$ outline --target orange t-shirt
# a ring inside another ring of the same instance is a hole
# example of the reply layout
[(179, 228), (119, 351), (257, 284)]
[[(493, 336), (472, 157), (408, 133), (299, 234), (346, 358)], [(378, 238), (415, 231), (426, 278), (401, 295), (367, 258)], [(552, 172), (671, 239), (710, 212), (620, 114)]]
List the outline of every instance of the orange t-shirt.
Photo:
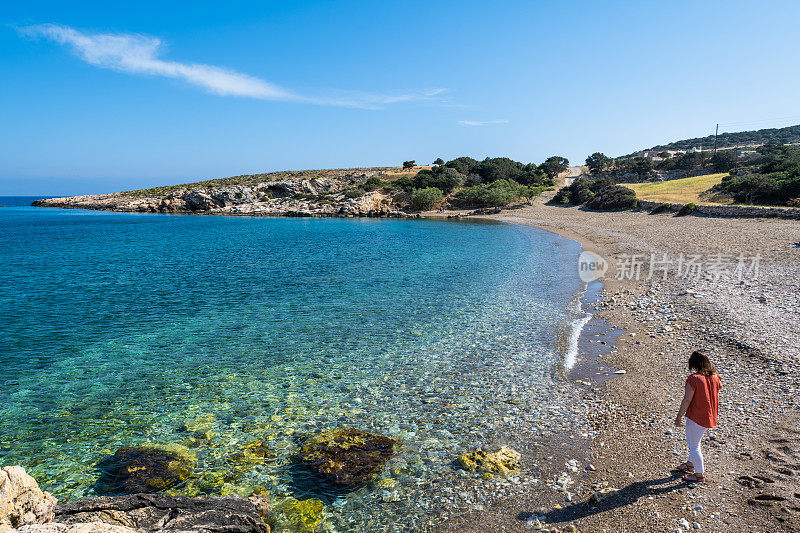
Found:
[(721, 387), (721, 379), (719, 375), (715, 373), (710, 376), (695, 373), (688, 377), (686, 382), (694, 389), (694, 395), (686, 413), (686, 417), (701, 426), (708, 428), (715, 428), (718, 422), (719, 390)]

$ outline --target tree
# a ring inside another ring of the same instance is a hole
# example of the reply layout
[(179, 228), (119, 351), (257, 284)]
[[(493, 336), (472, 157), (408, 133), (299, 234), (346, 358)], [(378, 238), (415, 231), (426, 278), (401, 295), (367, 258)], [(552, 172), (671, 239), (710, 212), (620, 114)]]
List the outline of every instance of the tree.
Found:
[(554, 179), (562, 172), (566, 171), (569, 166), (569, 161), (567, 158), (559, 156), (551, 156), (540, 165), (540, 168), (549, 178)]
[(607, 169), (610, 165), (611, 159), (599, 152), (596, 152), (586, 158), (586, 164), (593, 173), (597, 172), (601, 172)]
[(437, 158), (433, 163), (433, 165), (444, 165), (445, 162), (444, 161), (442, 158)]
[(443, 198), (443, 193), (440, 189), (432, 187), (419, 189), (414, 189), (410, 198), (410, 204), (413, 209), (418, 211), (425, 210), (432, 208), (435, 204), (437, 202)]
[(734, 149), (729, 149), (727, 150), (720, 150), (711, 156), (711, 163), (712, 167), (715, 172), (728, 172), (735, 167), (738, 159), (738, 152)]
[(465, 177), (455, 169), (443, 166), (437, 166), (429, 170), (427, 169), (420, 170), (413, 179), (413, 185), (415, 189), (437, 188), (445, 193), (449, 193), (463, 182)]
[(470, 157), (463, 156), (447, 162), (445, 166), (452, 168), (458, 171), (462, 174), (467, 175), (474, 172), (478, 164), (476, 160)]
[(629, 157), (617, 161), (617, 169), (623, 172), (628, 172), (637, 174), (642, 179), (648, 178), (654, 169), (653, 164), (651, 159), (643, 157)]
[(403, 168), (406, 169), (412, 169), (416, 166), (415, 161), (416, 160), (411, 160), (409, 161), (404, 161), (403, 164)]

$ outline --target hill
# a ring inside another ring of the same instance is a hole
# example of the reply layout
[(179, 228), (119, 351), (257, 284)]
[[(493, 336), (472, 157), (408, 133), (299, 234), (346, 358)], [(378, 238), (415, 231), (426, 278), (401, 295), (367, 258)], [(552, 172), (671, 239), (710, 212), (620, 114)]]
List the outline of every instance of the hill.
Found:
[(553, 156), (540, 165), (531, 163), (525, 164), (503, 157), (480, 160), (463, 157), (429, 166), (416, 166), (413, 161), (406, 161), (403, 167), (391, 167), (281, 172), (246, 175), (108, 194), (45, 199), (34, 202), (34, 206), (91, 209), (118, 211), (275, 216), (408, 216), (413, 213), (434, 209), (467, 209), (500, 208), (517, 201), (527, 201), (552, 185), (556, 176), (568, 168), (568, 161), (564, 157)]
[[(794, 143), (800, 141), (800, 124), (782, 128), (772, 128), (740, 132), (722, 132), (717, 137), (717, 147), (750, 146), (761, 145), (771, 141), (783, 143)], [(714, 134), (704, 137), (681, 140), (662, 145), (655, 146), (647, 150), (688, 150), (695, 147), (701, 147), (707, 149), (714, 146)]]

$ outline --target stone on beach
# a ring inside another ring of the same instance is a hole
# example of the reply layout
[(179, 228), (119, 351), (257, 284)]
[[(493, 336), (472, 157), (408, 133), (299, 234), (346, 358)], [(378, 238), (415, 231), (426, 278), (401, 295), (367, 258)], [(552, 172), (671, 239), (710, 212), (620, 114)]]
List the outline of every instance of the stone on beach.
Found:
[(109, 494), (153, 493), (168, 489), (188, 479), (194, 467), (194, 458), (182, 447), (174, 445), (162, 447), (148, 446), (125, 447), (118, 449), (114, 454), (103, 459), (97, 464), (102, 472), (97, 485), (98, 492)]
[(519, 463), (521, 455), (516, 451), (506, 446), (502, 446), (500, 449), (494, 452), (488, 452), (482, 449), (467, 453), (460, 456), (457, 461), (457, 465), (472, 472), (482, 472), (492, 474), (498, 474), (506, 477), (514, 473), (519, 470)]
[(354, 428), (339, 428), (325, 431), (312, 436), (305, 441), (299, 453), (299, 461), (309, 469), (330, 483), (341, 488), (354, 489), (368, 482), (380, 471), (385, 463), (393, 454), (398, 441), (389, 437), (374, 435)]
[(50, 494), (40, 490), (36, 481), (20, 466), (11, 466), (0, 469), (0, 531), (10, 528), (16, 528), (31, 524), (41, 524), (52, 520), (57, 500)]

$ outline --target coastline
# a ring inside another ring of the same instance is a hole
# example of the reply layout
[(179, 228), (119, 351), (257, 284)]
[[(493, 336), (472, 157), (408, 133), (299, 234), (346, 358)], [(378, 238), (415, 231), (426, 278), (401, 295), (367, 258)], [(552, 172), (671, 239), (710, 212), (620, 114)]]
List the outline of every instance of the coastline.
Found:
[[(406, 435), (419, 416), (421, 423), (428, 424), (435, 430), (444, 425), (443, 418), (450, 418), (464, 430), (465, 438), (454, 448), (449, 441), (421, 438), (426, 433), (417, 433), (421, 436), (415, 439), (413, 435), (400, 437), (408, 442), (406, 446), (415, 446), (408, 457), (398, 457), (397, 465), (392, 465), (391, 476), (401, 478), (403, 483), (416, 483), (423, 495), (423, 504), (431, 500), (435, 502), (433, 510), (423, 505), (422, 525), (435, 516), (432, 511), (445, 513), (449, 517), (466, 511), (471, 505), (480, 506), (484, 501), (473, 497), (475, 493), (470, 483), (478, 475), (469, 475), (461, 470), (453, 468), (451, 462), (461, 454), (470, 450), (472, 446), (481, 447), (481, 442), (501, 444), (506, 435), (525, 436), (531, 434), (520, 429), (538, 426), (537, 434), (547, 438), (560, 429), (560, 422), (568, 420), (560, 416), (562, 407), (571, 405), (567, 398), (561, 399), (560, 390), (572, 388), (567, 382), (561, 379), (551, 380), (553, 373), (553, 358), (546, 353), (541, 366), (529, 365), (530, 352), (521, 350), (517, 359), (495, 357), (505, 348), (502, 334), (518, 326), (524, 331), (530, 331), (532, 321), (518, 319), (523, 316), (531, 319), (538, 315), (537, 308), (523, 304), (524, 314), (509, 320), (509, 329), (499, 331), (496, 351), (492, 346), (493, 340), (486, 338), (482, 348), (474, 349), (475, 365), (465, 368), (453, 368), (455, 379), (448, 380), (446, 375), (440, 376), (441, 388), (423, 390), (410, 396), (409, 405), (415, 407), (411, 417), (397, 416), (402, 428), (397, 423), (372, 427), (382, 434)], [(528, 242), (520, 234), (532, 234), (543, 239), (541, 246), (542, 253), (536, 255), (541, 263), (549, 264), (548, 279), (565, 290), (555, 290), (568, 299), (577, 284), (558, 284), (560, 261), (551, 261), (547, 253), (554, 241), (556, 248), (568, 253), (561, 256), (565, 260), (577, 257), (578, 247), (576, 243), (564, 240), (551, 233), (530, 228), (515, 229), (507, 224), (495, 221), (464, 221), (456, 226), (487, 226), (479, 231), (484, 233), (492, 226), (501, 233), (513, 236), (513, 242), (519, 242), (513, 253), (525, 265), (529, 265)], [(382, 405), (387, 391), (396, 391), (390, 394), (394, 407), (404, 401), (400, 392), (406, 384), (401, 375), (386, 384), (385, 376), (395, 376), (393, 372), (379, 372), (382, 381), (377, 381), (375, 389), (369, 389), (362, 382), (344, 392), (354, 405), (347, 402), (348, 407), (358, 407), (347, 414), (347, 423), (352, 424), (354, 419), (360, 420), (364, 427), (371, 424), (371, 414), (363, 408), (387, 410)], [(176, 435), (185, 440), (187, 433), (203, 447), (220, 446), (224, 447), (214, 452), (216, 457), (222, 458), (240, 448), (230, 449), (226, 443), (233, 442), (227, 435), (239, 436), (242, 431), (260, 438), (259, 428), (247, 429), (234, 427), (222, 437), (221, 445), (212, 444), (216, 436), (198, 435), (200, 441), (189, 430), (197, 425), (195, 418), (184, 420), (180, 416), (162, 424), (159, 435)], [(379, 498), (377, 507), (383, 512), (393, 512), (415, 502), (410, 498), (415, 495), (403, 490), (402, 501), (391, 489), (398, 486), (389, 478), (390, 468), (386, 467), (387, 480), (381, 479), (380, 492), (365, 491), (364, 497)], [(216, 408), (205, 403), (192, 402), (201, 414), (210, 416), (208, 422), (204, 417), (200, 422), (208, 426), (211, 432), (221, 431), (226, 425), (221, 422), (223, 417)], [(295, 422), (298, 417), (287, 409), (285, 418), (280, 416), (280, 426), (285, 427), (287, 433), (302, 425)], [(498, 479), (490, 482), (480, 481), (481, 491), (493, 497), (499, 492), (495, 484), (509, 483)], [(563, 313), (554, 313), (551, 320), (544, 322), (543, 329), (549, 339), (556, 316), (562, 322)], [(491, 268), (499, 254), (491, 254), (478, 262)], [(260, 381), (281, 386), (286, 380), (277, 376)], [(549, 401), (557, 405), (542, 417), (537, 415), (541, 407), (547, 406)], [(44, 488), (53, 489), (52, 481), (43, 477), (41, 472), (32, 471), (43, 480)], [(502, 315), (506, 308), (502, 300), (493, 299), (489, 306), (499, 306)], [(452, 391), (452, 385), (461, 382), (460, 376), (465, 376), (464, 387), (458, 391)], [(545, 377), (546, 385), (539, 391), (534, 384), (541, 376)], [(250, 412), (239, 407), (236, 417), (241, 417), (241, 413), (248, 413), (246, 423), (252, 422)], [(488, 243), (475, 239), (476, 245), (484, 249), (492, 249)], [(525, 267), (520, 278), (527, 280), (532, 269)], [(109, 453), (125, 442), (116, 443), (108, 447)], [(419, 485), (410, 475), (418, 476), (426, 485)], [(263, 402), (263, 396), (252, 394), (254, 388), (248, 387), (251, 397), (260, 397)], [(148, 249), (155, 250), (171, 246), (148, 246)], [(291, 436), (293, 444), (299, 443), (301, 437)], [(290, 441), (281, 438), (279, 443), (281, 448)], [(195, 221), (183, 220), (188, 226), (195, 227)], [(419, 226), (433, 225), (445, 227), (445, 224), (423, 223)], [(477, 254), (468, 254), (472, 258), (480, 257), (481, 250), (476, 250)], [(168, 225), (172, 225), (175, 220), (163, 219)], [(236, 363), (236, 371), (242, 370), (242, 364)], [(299, 429), (304, 432), (313, 429), (303, 426)], [(85, 496), (76, 495), (75, 501), (82, 500)], [(248, 233), (247, 246), (253, 246)], [(428, 381), (420, 382), (422, 387), (428, 387)], [(548, 451), (546, 446), (536, 446), (540, 450)], [(450, 232), (459, 228), (447, 225)], [(459, 268), (464, 268), (464, 262), (458, 261)], [(392, 221), (391, 224), (414, 225)], [(215, 465), (209, 463), (202, 464), (204, 468)], [(268, 413), (255, 419), (260, 422)], [(143, 263), (154, 258), (145, 256)], [(344, 225), (353, 226), (353, 222), (343, 222)], [(167, 232), (179, 236), (182, 232)], [(510, 289), (516, 288), (516, 284), (509, 284)], [(70, 475), (65, 467), (63, 475)], [(232, 337), (238, 337), (240, 333), (233, 333)], [(519, 479), (521, 484), (529, 480)], [(480, 309), (484, 309), (485, 305), (480, 303)], [(536, 237), (531, 243), (541, 240)], [(452, 297), (455, 293), (451, 291), (448, 296)], [(401, 360), (396, 363), (406, 366)], [(140, 404), (145, 404), (143, 400), (139, 399)], [(377, 227), (371, 223), (366, 226)], [(217, 278), (225, 273), (219, 272)], [(296, 226), (292, 221), (287, 223)], [(215, 472), (221, 469), (214, 467)], [(427, 235), (419, 238), (427, 239)], [(458, 264), (451, 261), (450, 265)], [(271, 423), (276, 421), (268, 418)], [(115, 415), (112, 420), (118, 419)]]
[[(569, 436), (554, 431), (551, 449), (547, 440), (535, 442), (534, 469), (523, 468), (524, 477), (542, 481), (534, 486), (497, 482), (499, 501), (456, 514), (438, 530), (485, 531), (502, 529), (528, 531), (537, 523), (562, 528), (572, 523), (582, 531), (604, 531), (611, 522), (611, 531), (672, 531), (684, 520), (714, 531), (762, 530), (766, 522), (774, 530), (796, 531), (797, 503), (791, 501), (791, 474), (781, 474), (773, 454), (797, 452), (796, 411), (799, 403), (791, 398), (798, 375), (795, 338), (784, 331), (788, 357), (779, 360), (772, 346), (755, 337), (741, 339), (723, 320), (722, 306), (741, 304), (742, 294), (721, 292), (717, 294), (701, 283), (690, 286), (677, 280), (638, 282), (616, 279), (612, 260), (590, 318), (578, 341), (587, 345), (593, 320), (608, 322), (619, 336), (597, 355), (597, 364), (627, 371), (613, 380), (586, 381), (589, 372), (565, 372), (575, 389), (574, 403), (564, 412), (580, 413), (587, 405), (585, 433)], [(532, 226), (580, 243), (582, 248), (608, 258), (627, 251), (656, 251), (666, 242), (654, 227), (665, 224), (673, 247), (715, 244), (724, 249), (733, 240), (732, 252), (754, 246), (765, 251), (769, 277), (746, 289), (765, 314), (795, 302), (786, 294), (795, 284), (783, 277), (798, 274), (788, 265), (799, 257), (792, 249), (780, 248), (797, 229), (785, 221), (736, 221), (734, 231), (750, 231), (734, 240), (729, 234), (707, 235), (699, 243), (675, 238), (674, 226), (705, 231), (703, 218), (652, 217), (642, 213), (596, 213), (541, 205), (491, 216), (471, 217), (467, 219)], [(725, 380), (722, 424), (705, 449), (715, 473), (709, 485), (694, 487), (678, 482), (668, 471), (683, 450), (680, 431), (670, 426), (671, 415), (679, 399), (688, 349), (716, 345), (715, 357)], [(732, 412), (752, 397), (753, 390), (777, 375), (780, 380), (759, 397), (775, 396), (778, 401), (753, 419), (735, 420)], [(753, 480), (750, 487), (741, 478), (755, 472), (769, 472), (771, 482)], [(779, 445), (763, 450), (761, 444), (786, 439), (789, 452), (781, 452)], [(777, 419), (776, 428), (764, 429), (764, 419)], [(568, 483), (559, 483), (565, 469), (573, 479)], [(773, 335), (777, 327), (768, 325), (762, 334)], [(522, 433), (513, 438), (523, 443), (530, 435)], [(764, 495), (782, 498), (788, 493), (788, 500), (757, 498)], [(766, 223), (774, 232), (760, 231)], [(593, 502), (597, 494), (609, 494)], [(745, 370), (736, 375), (733, 368)]]
[[(798, 402), (797, 308), (785, 303), (794, 303), (791, 281), (800, 278), (794, 262), (799, 254), (787, 245), (797, 230), (790, 221), (749, 219), (710, 221), (701, 217), (653, 217), (643, 213), (598, 213), (544, 205), (541, 199), (533, 206), (484, 218), (537, 227), (580, 242), (583, 248), (610, 259), (616, 254), (709, 250), (733, 253), (756, 250), (764, 257), (763, 277), (743, 287), (726, 284), (716, 288), (675, 279), (640, 282), (616, 279), (614, 263), (610, 261), (596, 317), (624, 330), (609, 353), (601, 358), (604, 364), (627, 371), (619, 377), (586, 388), (592, 407), (588, 419), (596, 438), (590, 439), (587, 454), (596, 470), (586, 472), (590, 486), (567, 501), (556, 490), (547, 501), (522, 494), (510, 499), (490, 517), (472, 517), (470, 530), (479, 531), (492, 524), (513, 531), (529, 530), (532, 517), (547, 527), (577, 526), (581, 531), (665, 531), (692, 525), (714, 531), (763, 530), (766, 523), (774, 531), (797, 531), (800, 508), (794, 466), (800, 455), (800, 434), (797, 430)], [(682, 482), (669, 471), (686, 454), (681, 429), (671, 425), (682, 391), (685, 361), (692, 349), (709, 348), (725, 380), (721, 401), (721, 424), (704, 441), (711, 483), (694, 486)], [(783, 330), (774, 322), (777, 315), (786, 323)], [(760, 401), (756, 413), (748, 412)], [(779, 334), (782, 342), (770, 342)], [(605, 490), (610, 496), (595, 496)], [(762, 479), (751, 476), (762, 472)]]

